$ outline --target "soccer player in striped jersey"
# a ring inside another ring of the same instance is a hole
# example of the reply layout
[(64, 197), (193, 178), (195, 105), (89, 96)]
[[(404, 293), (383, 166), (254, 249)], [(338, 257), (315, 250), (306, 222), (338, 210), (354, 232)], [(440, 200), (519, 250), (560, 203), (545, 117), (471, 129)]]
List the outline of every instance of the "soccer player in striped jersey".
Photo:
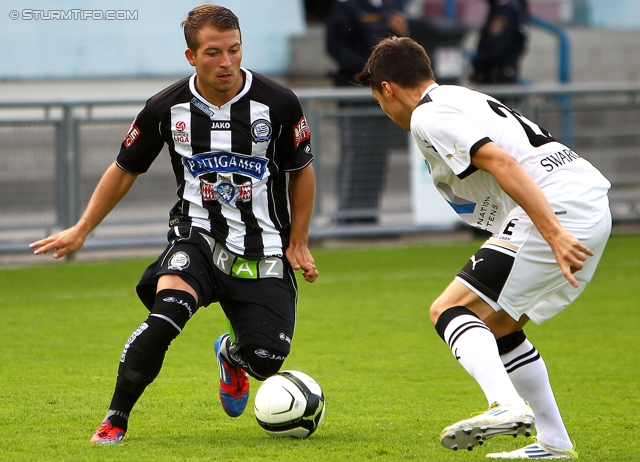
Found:
[(470, 449), (497, 435), (531, 435), (535, 423), (538, 441), (516, 451), (488, 454), (492, 458), (519, 459), (573, 459), (578, 457), (556, 404), (543, 359), (521, 329), (530, 320), (538, 324), (556, 315), (577, 298), (591, 280), (610, 234), (611, 218), (607, 194), (611, 184), (597, 169), (571, 149), (554, 139), (550, 133), (492, 97), (463, 87), (437, 84), (427, 55), (422, 47), (410, 38), (393, 38), (379, 42), (356, 81), (371, 88), (373, 96), (391, 119), (412, 134), (426, 160), (436, 188), (465, 222), (492, 234), (432, 305), (430, 311), (431, 321), (458, 361), (479, 384), (487, 399), (489, 411), (446, 427), (440, 435), (441, 444), (450, 449)]
[(86, 238), (128, 192), (138, 175), (145, 173), (166, 144), (176, 179), (178, 201), (170, 212), (168, 247), (146, 270), (137, 286), (137, 293), (151, 314), (130, 336), (121, 355), (115, 390), (105, 419), (90, 441), (101, 444), (120, 443), (128, 428), (129, 414), (145, 389), (159, 374), (168, 346), (198, 309), (218, 301), (229, 321), (229, 332), (221, 335), (213, 345), (220, 377), (219, 394), (224, 411), (233, 418), (244, 412), (249, 396), (249, 375), (261, 381), (278, 372), (289, 353), (296, 320), (297, 288), (294, 270), (301, 270), (305, 280), (313, 283), (319, 274), (307, 244), (315, 191), (310, 132), (299, 101), (291, 90), (264, 76), (241, 67), (242, 41), (238, 18), (229, 9), (215, 5), (200, 5), (192, 10), (182, 24), (187, 45), (185, 56), (196, 72), (151, 97), (131, 125), (116, 160), (103, 176), (77, 225), (30, 245), (38, 255), (52, 251), (55, 259), (81, 248)]

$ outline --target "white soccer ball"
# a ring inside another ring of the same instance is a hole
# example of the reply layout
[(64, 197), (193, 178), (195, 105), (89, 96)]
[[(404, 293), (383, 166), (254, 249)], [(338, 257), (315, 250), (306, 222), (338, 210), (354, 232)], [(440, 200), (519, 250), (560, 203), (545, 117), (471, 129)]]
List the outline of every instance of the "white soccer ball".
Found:
[(259, 424), (266, 433), (273, 437), (290, 437), (302, 439), (312, 435), (322, 423), (325, 413), (325, 401), (323, 392), (319, 384), (308, 375), (298, 371), (289, 370), (280, 372), (264, 381), (260, 387), (255, 397), (254, 413)]

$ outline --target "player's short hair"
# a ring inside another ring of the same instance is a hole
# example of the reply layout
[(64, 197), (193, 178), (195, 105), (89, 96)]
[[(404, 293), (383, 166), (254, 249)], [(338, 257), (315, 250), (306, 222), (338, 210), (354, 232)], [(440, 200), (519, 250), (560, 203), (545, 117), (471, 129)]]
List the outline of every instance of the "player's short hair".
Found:
[(422, 46), (409, 37), (391, 37), (382, 40), (377, 44), (370, 56), (363, 70), (356, 75), (354, 79), (357, 84), (370, 87), (378, 91), (382, 90), (382, 81), (393, 82), (403, 88), (416, 88), (426, 80), (435, 80), (430, 59)]
[(204, 4), (196, 7), (191, 10), (181, 24), (183, 28), (185, 38), (188, 48), (195, 52), (199, 46), (198, 33), (204, 27), (209, 26), (220, 31), (236, 30), (240, 31), (239, 21), (237, 16), (230, 10), (220, 5)]

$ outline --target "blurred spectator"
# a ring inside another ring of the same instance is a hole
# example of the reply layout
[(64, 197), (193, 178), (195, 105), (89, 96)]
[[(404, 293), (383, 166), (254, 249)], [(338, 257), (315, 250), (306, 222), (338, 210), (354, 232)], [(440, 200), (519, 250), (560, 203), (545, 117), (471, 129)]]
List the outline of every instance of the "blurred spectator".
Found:
[(324, 23), (330, 7), (333, 0), (304, 0), (305, 13), (306, 21), (309, 23)]
[[(385, 172), (387, 164), (387, 154), (394, 141), (406, 145), (407, 135), (399, 129), (385, 116), (353, 116), (340, 117), (341, 139), (341, 153), (338, 174), (338, 223), (376, 223), (381, 193), (384, 187)], [(374, 46), (382, 39), (392, 35), (403, 36), (407, 34), (407, 20), (396, 4), (396, 0), (334, 0), (327, 17), (326, 40), (327, 51), (340, 67), (333, 77), (336, 86), (350, 86), (354, 75), (362, 70)], [(375, 110), (377, 104), (368, 101), (344, 103), (340, 107), (350, 110)]]
[(352, 77), (363, 69), (374, 46), (382, 39), (391, 35), (404, 36), (407, 32), (407, 22), (405, 16), (398, 8), (395, 0), (334, 0), (327, 17), (326, 45), (328, 53), (338, 62), (339, 69), (334, 78), (336, 86), (344, 86), (352, 84)]
[(477, 83), (517, 83), (519, 79), (519, 65), (527, 44), (527, 26), (529, 19), (527, 0), (487, 0), (490, 7), (485, 23), (481, 30), (476, 56), (473, 60), (474, 71), (471, 80)]

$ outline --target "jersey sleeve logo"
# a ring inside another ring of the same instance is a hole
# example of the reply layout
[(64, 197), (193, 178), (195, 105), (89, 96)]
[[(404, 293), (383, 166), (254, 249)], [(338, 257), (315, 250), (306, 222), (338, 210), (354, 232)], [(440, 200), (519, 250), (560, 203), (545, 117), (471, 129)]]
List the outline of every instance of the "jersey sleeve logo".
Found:
[(293, 129), (294, 143), (295, 148), (297, 149), (303, 141), (309, 139), (311, 134), (310, 129), (306, 120), (305, 116), (303, 116), (298, 123)]
[(129, 148), (136, 140), (139, 136), (140, 135), (140, 131), (138, 127), (133, 123), (132, 124), (123, 141), (125, 148)]

